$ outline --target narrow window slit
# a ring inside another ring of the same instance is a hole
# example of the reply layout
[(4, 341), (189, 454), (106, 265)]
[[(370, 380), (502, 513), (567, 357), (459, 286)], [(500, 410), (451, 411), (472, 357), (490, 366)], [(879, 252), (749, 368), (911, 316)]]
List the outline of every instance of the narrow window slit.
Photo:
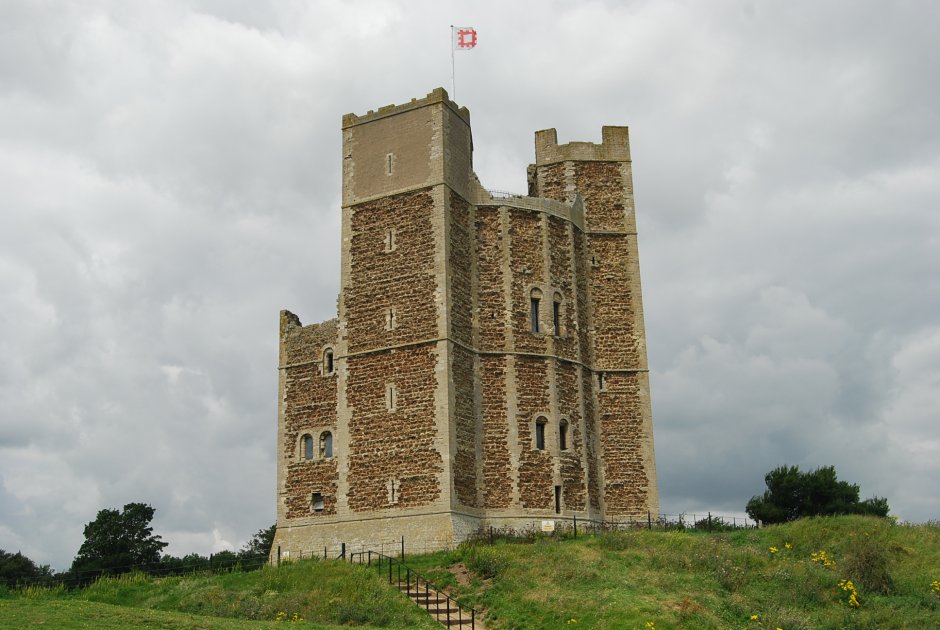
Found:
[(535, 428), (535, 446), (537, 450), (545, 450), (545, 428), (547, 423), (547, 419), (543, 417), (539, 417), (536, 421)]

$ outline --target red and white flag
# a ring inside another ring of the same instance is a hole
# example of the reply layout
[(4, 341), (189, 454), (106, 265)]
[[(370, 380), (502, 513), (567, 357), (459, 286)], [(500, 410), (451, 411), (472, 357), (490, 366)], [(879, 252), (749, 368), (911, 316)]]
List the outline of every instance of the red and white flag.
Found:
[(472, 50), (477, 44), (477, 32), (474, 27), (453, 27), (453, 50)]

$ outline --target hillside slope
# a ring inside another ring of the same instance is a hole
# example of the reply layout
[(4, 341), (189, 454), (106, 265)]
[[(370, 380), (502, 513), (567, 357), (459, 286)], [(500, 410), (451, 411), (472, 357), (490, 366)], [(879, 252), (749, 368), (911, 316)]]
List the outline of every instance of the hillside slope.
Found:
[[(536, 540), (529, 544), (516, 543), (461, 547), (457, 551), (413, 558), (410, 563), (433, 579), (446, 583), (458, 594), (485, 610), (488, 630), (576, 627), (605, 629), (730, 628), (836, 629), (847, 628), (940, 628), (940, 530), (940, 526), (898, 526), (883, 518), (838, 517), (803, 520), (784, 525), (714, 534), (699, 532), (618, 532), (573, 540)], [(467, 570), (472, 579), (459, 585), (453, 567)], [(853, 589), (841, 581), (851, 579), (858, 607), (849, 603)]]
[[(882, 518), (838, 517), (803, 520), (784, 525), (723, 533), (631, 531), (560, 540), (533, 536), (525, 542), (498, 540), (492, 545), (464, 545), (453, 551), (410, 557), (407, 564), (484, 612), (487, 630), (524, 630), (569, 627), (608, 629), (745, 629), (940, 628), (940, 525), (898, 526)], [(309, 560), (254, 572), (163, 578), (135, 575), (103, 580), (82, 591), (30, 589), (26, 591), (0, 593), (0, 629), (43, 625), (60, 628), (178, 628), (198, 630), (218, 628), (271, 628), (298, 615), (298, 627), (441, 628), (386, 582), (376, 569), (334, 561)]]

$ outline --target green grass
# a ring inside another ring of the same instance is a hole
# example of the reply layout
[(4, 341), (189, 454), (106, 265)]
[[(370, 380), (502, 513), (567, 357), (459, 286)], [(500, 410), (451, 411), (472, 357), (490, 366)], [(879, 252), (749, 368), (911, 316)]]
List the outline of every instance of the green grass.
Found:
[[(659, 630), (674, 628), (832, 629), (853, 628), (940, 628), (940, 597), (931, 590), (931, 582), (940, 579), (940, 526), (893, 526), (889, 520), (860, 517), (807, 519), (786, 525), (716, 534), (700, 532), (621, 532), (571, 540), (545, 540), (532, 543), (459, 548), (455, 551), (412, 558), (408, 564), (458, 592), (466, 600), (486, 610), (487, 630), (569, 627), (644, 629), (649, 621)], [(446, 567), (461, 561), (472, 573), (470, 585), (458, 586)], [(847, 604), (848, 593), (837, 586), (845, 578), (855, 582), (861, 606), (853, 609)], [(828, 568), (811, 560), (811, 554), (823, 550), (836, 563)]]
[(278, 623), (224, 619), (181, 613), (164, 612), (70, 599), (22, 598), (0, 599), (0, 630), (20, 630), (33, 626), (61, 629), (123, 630), (137, 628), (177, 629), (181, 630), (272, 629), (280, 627)]
[[(86, 617), (95, 620), (116, 609), (128, 619), (116, 621), (109, 628), (157, 627), (164, 628), (238, 628), (243, 627), (268, 628), (278, 615), (283, 612), (289, 620), (295, 613), (303, 618), (305, 627), (331, 628), (351, 625), (373, 628), (436, 628), (431, 619), (404, 596), (392, 589), (373, 571), (339, 562), (307, 560), (258, 571), (159, 578), (138, 574), (103, 579), (80, 591), (34, 588), (8, 594), (0, 600), (0, 628), (22, 628), (22, 620), (7, 626), (7, 619), (18, 616), (27, 619), (49, 613), (51, 627), (100, 627), (91, 622), (84, 626)], [(66, 618), (74, 625), (61, 625)], [(236, 618), (246, 625), (235, 625)], [(164, 620), (164, 614), (175, 615)]]
[[(486, 613), (487, 630), (531, 629), (571, 627), (609, 629), (684, 628), (799, 629), (940, 628), (940, 595), (931, 589), (931, 582), (940, 579), (940, 526), (897, 526), (886, 520), (858, 516), (803, 520), (785, 525), (724, 533), (631, 531), (561, 540), (541, 539), (526, 543), (497, 542), (494, 546), (461, 546), (455, 551), (408, 557), (407, 564)], [(377, 571), (338, 562), (304, 561), (254, 572), (156, 579), (139, 574), (104, 580), (82, 591), (39, 589), (0, 593), (0, 629), (40, 625), (59, 628), (270, 628), (278, 612), (303, 616), (303, 627), (436, 628), (433, 621), (403, 596), (387, 586)], [(859, 608), (848, 606), (848, 593), (837, 586), (841, 580), (852, 579), (858, 590)], [(469, 583), (458, 583), (452, 571), (460, 563), (469, 571)], [(835, 563), (827, 568), (810, 557), (822, 550)]]

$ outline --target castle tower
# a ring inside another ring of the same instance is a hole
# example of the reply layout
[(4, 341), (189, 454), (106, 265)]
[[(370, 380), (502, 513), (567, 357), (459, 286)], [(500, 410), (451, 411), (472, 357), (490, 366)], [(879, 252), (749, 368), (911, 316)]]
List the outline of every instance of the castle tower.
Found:
[(658, 506), (627, 128), (604, 127), (602, 144), (557, 144), (554, 129), (536, 133), (536, 162), (529, 170), (529, 196), (494, 195), (483, 189), (473, 172), (469, 113), (437, 88), (423, 99), (343, 118), (343, 200), (341, 290), (337, 320), (305, 326), (290, 312), (281, 312), (278, 433), (278, 526), (274, 549), (285, 555), (307, 553), (343, 542), (374, 547), (403, 537), (421, 544), (453, 544), (483, 526), (522, 528), (544, 519), (643, 517)]

